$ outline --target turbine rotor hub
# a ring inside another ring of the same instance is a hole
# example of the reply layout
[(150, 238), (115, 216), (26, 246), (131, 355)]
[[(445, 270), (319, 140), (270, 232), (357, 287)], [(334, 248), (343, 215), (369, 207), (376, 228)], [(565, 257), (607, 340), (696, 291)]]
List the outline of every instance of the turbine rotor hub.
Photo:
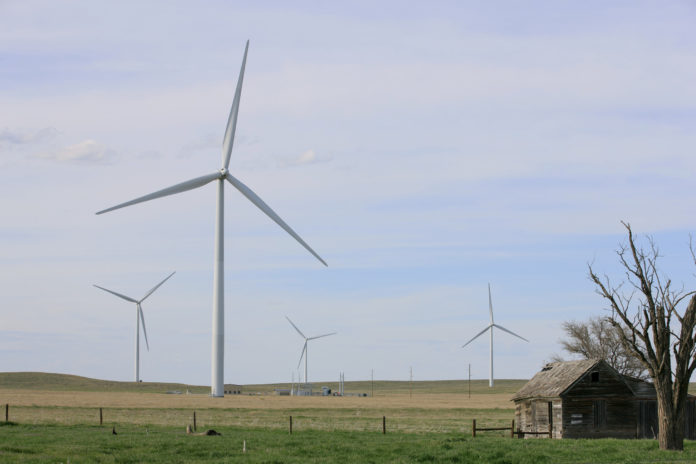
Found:
[(226, 177), (227, 171), (225, 168), (221, 168), (219, 172), (220, 172), (220, 178), (222, 179)]

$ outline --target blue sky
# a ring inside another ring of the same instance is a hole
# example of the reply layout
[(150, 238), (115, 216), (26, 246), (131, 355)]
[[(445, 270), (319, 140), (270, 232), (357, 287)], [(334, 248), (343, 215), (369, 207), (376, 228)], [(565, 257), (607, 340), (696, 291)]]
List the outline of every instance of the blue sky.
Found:
[(559, 348), (562, 321), (600, 315), (605, 307), (587, 279), (587, 263), (620, 278), (614, 252), (624, 236), (620, 220), (630, 221), (636, 232), (653, 235), (662, 248), (664, 270), (689, 289), (695, 284), (687, 241), (696, 224), (692, 214), (696, 105), (695, 7), (690, 2), (437, 2), (415, 5), (398, 2), (362, 3), (184, 2), (0, 1), (0, 256), (0, 371), (52, 371), (119, 380), (132, 379), (134, 307), (92, 287), (94, 283), (137, 298), (174, 269), (178, 273), (143, 304), (152, 350), (141, 353), (141, 374), (144, 380), (209, 384), (214, 208), (214, 186), (97, 216), (93, 212), (219, 168), (221, 143), (246, 39), (250, 46), (231, 172), (257, 192), (330, 264), (328, 270), (231, 188), (226, 193), (226, 383), (289, 381), (303, 343), (284, 318), (288, 314), (305, 333), (339, 332), (310, 346), (310, 380), (367, 379), (372, 368), (379, 379), (406, 379), (411, 365), (416, 379), (464, 379), (468, 362), (476, 379), (488, 377), (487, 340), (460, 347), (487, 324), (487, 283), (491, 282), (496, 321), (532, 341), (528, 344), (503, 334), (496, 335), (496, 378), (530, 378)]

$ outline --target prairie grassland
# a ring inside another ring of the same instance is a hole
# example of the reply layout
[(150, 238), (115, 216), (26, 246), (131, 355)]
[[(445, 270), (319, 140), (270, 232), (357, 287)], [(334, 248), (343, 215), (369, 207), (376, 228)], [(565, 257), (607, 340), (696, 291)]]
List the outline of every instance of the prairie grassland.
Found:
[(239, 427), (288, 428), (289, 416), (293, 416), (294, 429), (347, 430), (381, 430), (381, 418), (386, 415), (388, 429), (392, 431), (425, 432), (454, 432), (471, 431), (471, 419), (477, 419), (479, 424), (494, 426), (507, 426), (513, 417), (513, 409), (508, 394), (489, 394), (473, 395), (469, 400), (467, 395), (447, 394), (398, 394), (373, 398), (357, 397), (309, 397), (229, 395), (224, 398), (213, 398), (203, 395), (177, 395), (146, 393), (79, 392), (0, 389), (0, 403), (11, 404), (10, 416), (13, 422), (28, 424), (96, 424), (100, 418), (98, 409), (102, 408), (104, 422), (111, 424), (158, 425), (185, 425), (191, 423), (194, 409), (198, 425), (203, 427), (235, 426)]
[[(194, 410), (200, 427), (232, 426), (283, 429), (288, 427), (289, 416), (293, 416), (294, 429), (339, 430), (381, 430), (383, 416), (387, 417), (387, 428), (392, 431), (419, 432), (471, 431), (471, 418), (486, 426), (508, 426), (513, 417), (513, 405), (509, 398), (525, 381), (501, 380), (492, 391), (485, 381), (431, 381), (409, 382), (383, 381), (346, 383), (347, 392), (375, 393), (375, 397), (320, 397), (279, 396), (272, 393), (277, 388), (289, 388), (289, 384), (253, 385), (239, 387), (245, 394), (213, 398), (204, 393), (184, 394), (165, 394), (172, 390), (208, 393), (205, 387), (190, 387), (180, 384), (161, 384), (105, 381), (58, 374), (26, 373), (0, 373), (0, 404), (11, 404), (11, 421), (24, 424), (60, 424), (73, 425), (98, 423), (100, 407), (106, 424), (181, 426), (191, 423)], [(335, 388), (335, 384), (326, 382), (317, 384)]]
[(372, 397), (351, 397), (315, 396), (311, 397), (267, 395), (227, 395), (223, 398), (214, 398), (200, 394), (179, 395), (148, 393), (112, 392), (83, 392), (0, 389), (0, 403), (27, 406), (138, 408), (239, 409), (396, 409), (448, 409), (455, 408), (478, 409), (514, 409), (513, 404), (510, 400), (511, 394), (501, 393), (472, 394), (471, 398), (461, 394), (414, 394), (412, 398), (407, 394), (397, 394)]

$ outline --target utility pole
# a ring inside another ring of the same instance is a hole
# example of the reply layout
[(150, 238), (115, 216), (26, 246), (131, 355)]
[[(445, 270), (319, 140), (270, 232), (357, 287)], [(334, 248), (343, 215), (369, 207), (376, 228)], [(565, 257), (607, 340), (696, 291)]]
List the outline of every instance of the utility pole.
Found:
[(410, 386), (409, 391), (410, 395), (410, 399), (412, 399), (412, 387), (413, 377), (412, 366), (410, 366)]
[(471, 394), (471, 365), (469, 362), (468, 367), (468, 396), (470, 400)]

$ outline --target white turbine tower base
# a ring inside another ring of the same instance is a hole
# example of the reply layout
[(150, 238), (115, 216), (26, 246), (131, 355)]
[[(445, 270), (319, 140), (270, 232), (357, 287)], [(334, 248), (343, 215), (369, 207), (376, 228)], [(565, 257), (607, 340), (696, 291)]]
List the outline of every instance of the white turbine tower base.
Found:
[(213, 279), (212, 342), (211, 365), (211, 397), (224, 397), (224, 183), (228, 182), (289, 234), (322, 263), (327, 266), (326, 262), (256, 194), (242, 182), (228, 172), (236, 128), (243, 80), (249, 44), (247, 41), (234, 97), (222, 145), (222, 164), (220, 169), (212, 173), (189, 180), (118, 205), (95, 213), (101, 214), (128, 206), (201, 187), (213, 181), (217, 181), (217, 196), (215, 238), (215, 249)]
[(286, 315), (286, 318), (299, 334), (305, 341), (301, 355), (299, 359), (297, 368), (298, 370), (304, 355), (305, 362), (304, 383), (307, 384), (308, 382), (308, 342), (312, 340), (336, 334), (336, 332), (321, 335), (310, 337), (306, 337), (294, 323)]
[(139, 346), (140, 323), (142, 320), (143, 331), (148, 351), (149, 351), (149, 345), (141, 303), (146, 299), (166, 281), (175, 274), (175, 271), (168, 276), (148, 292), (139, 301), (132, 298), (94, 284), (95, 287), (112, 294), (122, 299), (136, 304), (136, 320), (135, 343), (135, 381), (136, 383), (140, 381), (139, 370)]
[(497, 328), (523, 340), (528, 342), (530, 341), (499, 325), (494, 323), (490, 283), (488, 285), (489, 303), (490, 324), (461, 347), (465, 347), (487, 331), (490, 330), (490, 337), (489, 341), (490, 345), (489, 360), (490, 364), (489, 369), (489, 386), (491, 389), (494, 385), (494, 374), (493, 351), (493, 328)]

